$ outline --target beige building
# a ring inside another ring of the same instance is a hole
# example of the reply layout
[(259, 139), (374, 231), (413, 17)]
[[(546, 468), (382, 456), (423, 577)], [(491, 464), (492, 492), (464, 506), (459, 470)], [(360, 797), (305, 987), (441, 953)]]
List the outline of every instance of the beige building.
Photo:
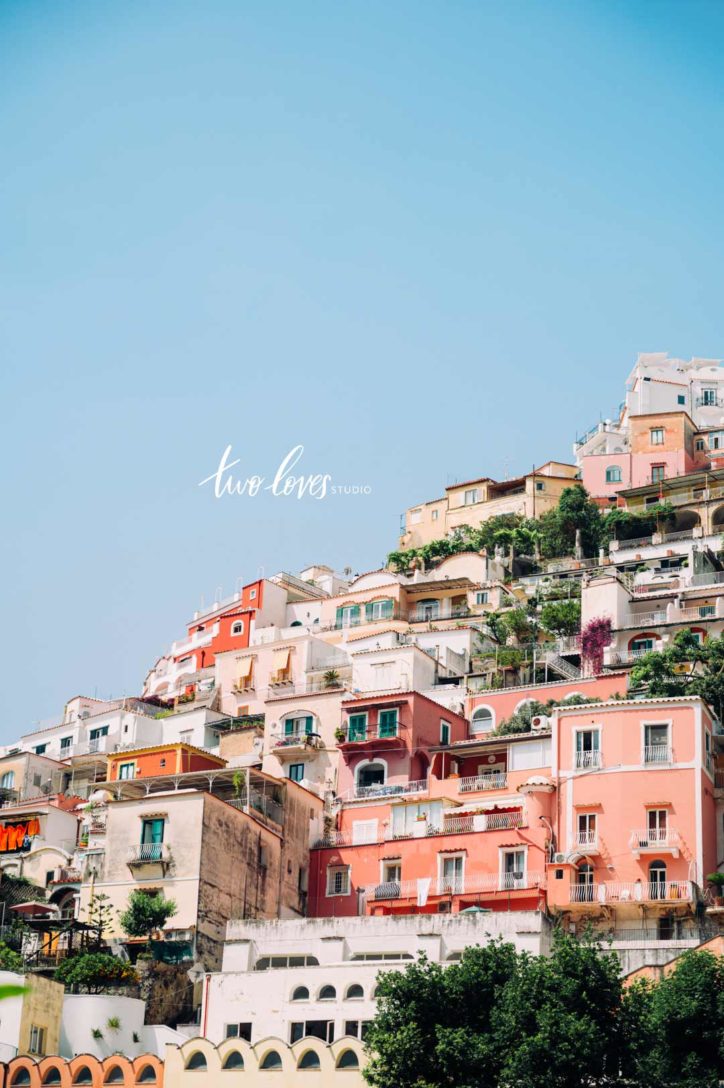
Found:
[(511, 480), (495, 481), (487, 476), (448, 486), (445, 496), (409, 508), (402, 517), (399, 549), (406, 549), (421, 546), (445, 537), (453, 530), (463, 525), (477, 526), (492, 517), (503, 514), (516, 514), (529, 518), (538, 517), (557, 505), (562, 491), (578, 478), (578, 466), (550, 460), (532, 472)]
[(366, 1061), (362, 1043), (356, 1038), (344, 1037), (329, 1045), (316, 1038), (306, 1038), (292, 1045), (271, 1036), (253, 1045), (240, 1038), (227, 1039), (217, 1047), (204, 1038), (191, 1039), (180, 1047), (170, 1045), (166, 1047), (164, 1083), (175, 1088), (216, 1088), (221, 1082), (242, 1083), (247, 1086), (266, 1084), (268, 1073), (276, 1073), (274, 1083), (285, 1088), (295, 1088), (302, 1081), (309, 1088), (363, 1088), (365, 1082), (361, 1071)]
[(59, 1052), (61, 1022), (64, 992), (64, 986), (40, 975), (24, 975), (3, 971), (0, 974), (0, 985), (24, 986), (26, 991), (23, 995), (3, 999), (0, 1020), (0, 1059), (7, 1061), (17, 1054), (38, 1057)]

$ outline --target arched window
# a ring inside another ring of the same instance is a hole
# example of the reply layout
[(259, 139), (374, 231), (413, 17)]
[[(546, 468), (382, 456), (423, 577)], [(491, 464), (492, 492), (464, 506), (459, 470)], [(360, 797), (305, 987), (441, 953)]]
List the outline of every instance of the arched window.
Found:
[(667, 871), (665, 862), (659, 860), (653, 860), (649, 867), (649, 887), (651, 899), (662, 899), (666, 898)]
[(341, 1053), (336, 1064), (336, 1069), (341, 1070), (348, 1070), (359, 1069), (359, 1060), (355, 1051), (348, 1049)]
[(157, 1074), (155, 1068), (150, 1065), (146, 1065), (142, 1069), (137, 1079), (137, 1083), (150, 1084), (157, 1082)]
[(236, 1050), (231, 1050), (222, 1063), (222, 1070), (244, 1070), (244, 1062), (242, 1054)]
[(316, 1070), (320, 1069), (320, 1062), (318, 1054), (312, 1050), (307, 1050), (301, 1057), (297, 1065), (297, 1069), (302, 1070)]
[(280, 1054), (274, 1050), (270, 1050), (264, 1057), (259, 1067), (262, 1071), (282, 1071), (282, 1060)]
[(124, 1083), (125, 1080), (124, 1071), (122, 1067), (118, 1065), (113, 1065), (107, 1072), (104, 1078), (104, 1084), (115, 1084)]
[(194, 1051), (185, 1064), (185, 1071), (197, 1071), (201, 1072), (207, 1070), (207, 1060), (204, 1054), (200, 1051)]
[(309, 1000), (309, 989), (305, 986), (298, 986), (293, 991), (291, 999), (293, 1001), (300, 1001)]
[(232, 636), (238, 636), (244, 634), (244, 620), (238, 620), (233, 623), (231, 628), (231, 632)]
[(334, 986), (330, 985), (325, 985), (319, 990), (318, 1000), (332, 1000), (336, 999), (336, 990)]
[(347, 1000), (358, 999), (364, 999), (364, 992), (363, 987), (359, 984), (353, 984), (348, 987), (345, 997)]
[(357, 785), (359, 789), (363, 789), (378, 785), (384, 784), (386, 780), (386, 765), (380, 761), (370, 761), (359, 766), (357, 772)]
[(57, 1066), (52, 1066), (44, 1072), (41, 1082), (43, 1086), (60, 1085), (62, 1082), (61, 1072)]
[(10, 1082), (11, 1086), (28, 1086), (31, 1084), (30, 1071), (26, 1068), (21, 1068), (16, 1070)]
[(606, 473), (605, 475), (606, 483), (616, 483), (621, 482), (622, 478), (621, 467), (613, 465), (606, 468)]
[(649, 633), (643, 633), (633, 637), (629, 643), (629, 651), (635, 656), (640, 656), (658, 648), (658, 635)]
[(73, 1085), (91, 1085), (93, 1080), (91, 1071), (88, 1066), (81, 1066), (75, 1073), (72, 1081)]
[(479, 706), (474, 710), (471, 721), (471, 732), (475, 734), (490, 732), (494, 727), (494, 715), (492, 710), (485, 706)]

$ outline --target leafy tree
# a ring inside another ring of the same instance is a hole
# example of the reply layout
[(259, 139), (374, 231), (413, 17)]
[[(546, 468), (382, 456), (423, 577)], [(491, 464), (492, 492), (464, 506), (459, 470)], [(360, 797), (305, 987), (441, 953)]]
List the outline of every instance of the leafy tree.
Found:
[(559, 601), (550, 601), (543, 605), (540, 615), (541, 626), (547, 631), (558, 636), (571, 636), (576, 634), (580, 631), (581, 615), (581, 605), (579, 600), (561, 600)]
[(549, 716), (556, 707), (565, 705), (569, 706), (601, 702), (600, 698), (575, 694), (558, 700), (550, 700), (545, 703), (534, 700), (526, 702), (507, 719), (502, 721), (494, 731), (492, 735), (504, 735), (530, 732), (532, 727), (532, 718), (539, 715)]
[(600, 509), (580, 483), (564, 489), (561, 494), (558, 506), (548, 511), (539, 519), (541, 548), (542, 554), (545, 558), (554, 558), (574, 555), (577, 530), (581, 531), (581, 545), (585, 556), (592, 557), (596, 555), (602, 538), (602, 518)]
[(110, 904), (111, 901), (109, 896), (103, 893), (97, 893), (93, 898), (86, 909), (88, 924), (92, 926), (96, 931), (98, 944), (102, 944), (107, 930), (111, 925), (113, 914), (113, 910)]
[(150, 941), (154, 932), (163, 929), (170, 917), (177, 913), (177, 906), (174, 900), (167, 899), (160, 893), (151, 895), (139, 890), (134, 890), (129, 897), (127, 908), (121, 914), (119, 918), (120, 924), (125, 933), (130, 937), (145, 937)]
[(649, 695), (657, 697), (668, 697), (680, 695), (699, 695), (705, 699), (721, 720), (724, 713), (724, 636), (710, 638), (700, 644), (690, 630), (686, 629), (677, 633), (671, 646), (662, 651), (652, 651), (642, 656), (631, 672), (631, 688), (644, 688)]
[(620, 508), (614, 508), (606, 512), (602, 519), (600, 544), (606, 546), (612, 539), (623, 540), (632, 539), (649, 535), (656, 531), (666, 531), (675, 520), (675, 513), (672, 504), (668, 502), (662, 502), (649, 507), (645, 513), (636, 514)]
[(8, 946), (4, 941), (0, 941), (0, 969), (6, 971), (21, 973), (23, 972), (23, 960), (21, 955), (16, 951)]
[(63, 983), (67, 988), (90, 994), (97, 994), (121, 984), (137, 982), (137, 976), (131, 965), (108, 953), (92, 952), (69, 957), (59, 966), (54, 975), (55, 980)]

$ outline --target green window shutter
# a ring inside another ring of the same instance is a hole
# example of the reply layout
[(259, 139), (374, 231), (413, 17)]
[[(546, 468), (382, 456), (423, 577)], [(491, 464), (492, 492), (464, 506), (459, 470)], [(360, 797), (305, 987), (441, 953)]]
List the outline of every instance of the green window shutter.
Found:
[(367, 602), (365, 605), (365, 618), (368, 622), (372, 620), (373, 616), (374, 606), (374, 602)]
[(336, 619), (335, 624), (337, 627), (341, 627), (343, 623), (343, 615), (344, 611), (343, 607), (338, 607), (336, 610)]
[(394, 608), (394, 604), (393, 600), (387, 600), (382, 603), (382, 614), (384, 618), (390, 618), (393, 616)]
[(291, 736), (294, 732), (294, 726), (295, 724), (294, 719), (287, 719), (284, 724), (284, 730), (285, 736)]
[(392, 737), (397, 735), (397, 710), (386, 710), (379, 713), (379, 737)]
[(313, 729), (313, 719), (311, 716), (304, 719), (305, 725), (305, 733), (308, 735), (312, 733)]
[(350, 625), (358, 625), (360, 622), (360, 605), (353, 605), (350, 610)]
[(364, 740), (366, 737), (366, 716), (361, 713), (356, 715), (351, 715), (349, 719), (349, 728), (348, 733), (349, 739), (353, 741), (358, 740)]

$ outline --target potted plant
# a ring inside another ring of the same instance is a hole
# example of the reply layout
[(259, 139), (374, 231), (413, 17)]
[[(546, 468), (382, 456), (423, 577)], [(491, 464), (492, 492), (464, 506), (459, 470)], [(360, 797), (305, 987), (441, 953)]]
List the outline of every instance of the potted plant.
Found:
[(712, 885), (715, 890), (715, 906), (720, 907), (724, 906), (724, 873), (716, 871), (707, 875), (707, 881)]
[(345, 730), (341, 727), (337, 727), (335, 731), (335, 738), (338, 743), (341, 743), (345, 741), (346, 737)]
[(333, 688), (339, 686), (339, 672), (335, 669), (327, 669), (323, 675), (323, 680), (325, 688)]

